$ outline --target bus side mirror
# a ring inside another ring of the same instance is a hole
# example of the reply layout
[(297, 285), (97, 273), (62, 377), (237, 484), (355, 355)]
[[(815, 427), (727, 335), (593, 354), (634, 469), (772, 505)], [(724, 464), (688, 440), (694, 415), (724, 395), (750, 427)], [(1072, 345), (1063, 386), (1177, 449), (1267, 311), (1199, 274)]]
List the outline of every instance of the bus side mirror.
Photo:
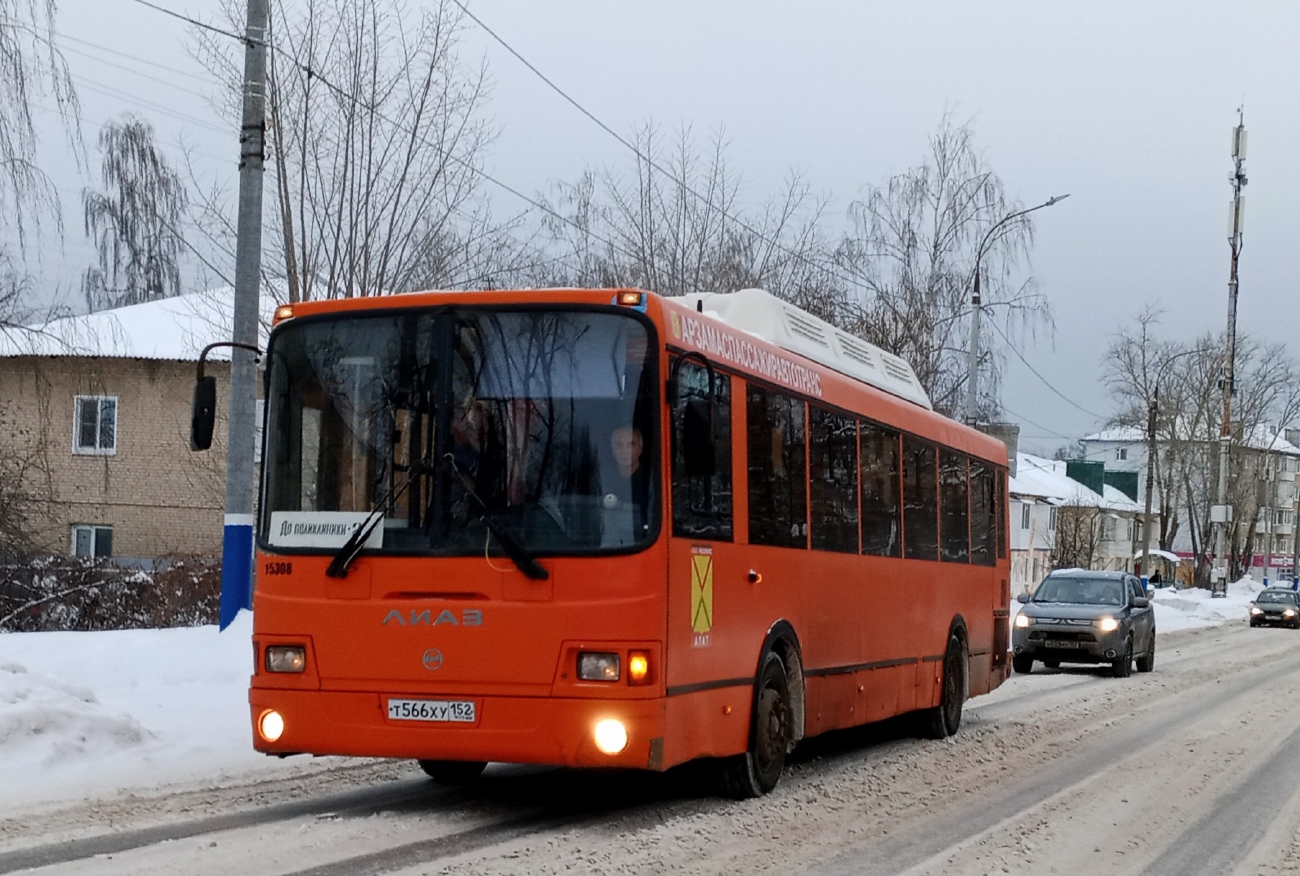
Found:
[(705, 476), (710, 477), (716, 473), (717, 466), (714, 436), (714, 408), (710, 402), (702, 399), (691, 399), (685, 404), (683, 412), (683, 452), (685, 473), (687, 477)]
[(193, 452), (210, 449), (215, 423), (216, 389), (216, 378), (210, 374), (197, 378), (194, 388), (191, 417), (190, 448)]

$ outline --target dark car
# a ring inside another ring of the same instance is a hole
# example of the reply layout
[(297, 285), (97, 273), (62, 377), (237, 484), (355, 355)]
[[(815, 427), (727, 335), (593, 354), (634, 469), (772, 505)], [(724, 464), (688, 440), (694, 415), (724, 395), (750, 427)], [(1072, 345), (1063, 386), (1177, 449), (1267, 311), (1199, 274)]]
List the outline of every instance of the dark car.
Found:
[(1291, 589), (1279, 588), (1266, 588), (1259, 593), (1251, 604), (1249, 610), (1249, 623), (1251, 627), (1266, 625), (1280, 625), (1300, 629), (1300, 595)]
[(1128, 677), (1135, 659), (1138, 672), (1149, 672), (1154, 668), (1156, 631), (1154, 612), (1139, 580), (1128, 573), (1078, 570), (1060, 570), (1051, 573), (1042, 581), (1032, 596), (1021, 594), (1018, 600), (1024, 605), (1014, 622), (1012, 633), (1012, 667), (1016, 673), (1030, 673), (1035, 659), (1049, 668), (1056, 668), (1062, 663), (1109, 663), (1115, 677)]

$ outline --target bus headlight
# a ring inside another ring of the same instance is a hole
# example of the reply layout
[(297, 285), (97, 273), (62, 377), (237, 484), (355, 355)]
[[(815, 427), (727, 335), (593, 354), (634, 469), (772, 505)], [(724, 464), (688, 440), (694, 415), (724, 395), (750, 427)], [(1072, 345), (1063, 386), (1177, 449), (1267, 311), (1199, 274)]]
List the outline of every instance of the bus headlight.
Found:
[(276, 710), (266, 710), (259, 718), (257, 724), (258, 731), (262, 738), (268, 742), (274, 743), (283, 735), (285, 724), (283, 717)]
[(597, 723), (594, 729), (594, 740), (597, 748), (606, 755), (616, 755), (626, 748), (628, 741), (628, 735), (622, 722), (614, 719), (604, 719)]
[(267, 647), (265, 654), (265, 664), (267, 672), (276, 673), (301, 673), (305, 671), (305, 648), (301, 646), (286, 646), (276, 645)]
[(1113, 617), (1107, 616), (1100, 618), (1097, 622), (1097, 626), (1101, 632), (1112, 632), (1118, 629), (1119, 623), (1117, 619)]
[(583, 680), (589, 681), (616, 682), (621, 678), (620, 656), (616, 653), (596, 652), (580, 652), (578, 656), (578, 677)]

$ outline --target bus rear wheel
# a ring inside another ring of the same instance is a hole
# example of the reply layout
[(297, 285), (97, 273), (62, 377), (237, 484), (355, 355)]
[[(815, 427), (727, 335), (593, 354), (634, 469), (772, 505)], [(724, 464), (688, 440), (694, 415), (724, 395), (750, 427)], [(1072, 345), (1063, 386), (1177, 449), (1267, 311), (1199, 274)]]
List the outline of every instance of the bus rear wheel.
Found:
[(760, 668), (755, 693), (749, 748), (745, 753), (725, 759), (719, 763), (719, 776), (724, 794), (737, 799), (754, 798), (767, 793), (775, 787), (783, 772), (792, 734), (789, 687), (784, 663), (776, 653), (769, 651), (765, 655)]
[(476, 781), (486, 768), (486, 762), (435, 760), (418, 760), (420, 767), (426, 774), (440, 784), (453, 785), (467, 785)]
[(955, 632), (950, 635), (944, 657), (940, 704), (921, 713), (920, 728), (924, 738), (943, 739), (956, 734), (960, 726), (967, 689), (967, 668), (966, 651), (960, 636)]

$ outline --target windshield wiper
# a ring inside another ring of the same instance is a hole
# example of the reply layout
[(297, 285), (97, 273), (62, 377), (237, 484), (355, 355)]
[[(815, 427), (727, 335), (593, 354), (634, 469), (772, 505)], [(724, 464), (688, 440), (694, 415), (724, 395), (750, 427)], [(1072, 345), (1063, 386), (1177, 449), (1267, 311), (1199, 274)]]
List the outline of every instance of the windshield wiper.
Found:
[(432, 469), (425, 463), (411, 465), (408, 469), (408, 476), (401, 486), (382, 499), (366, 519), (356, 528), (331, 561), (325, 573), (328, 578), (345, 578), (351, 565), (360, 553), (369, 537), (413, 481), (420, 474), (431, 473)]
[(457, 477), (466, 493), (478, 504), (482, 512), (479, 518), (500, 544), (507, 555), (527, 578), (533, 580), (548, 580), (549, 572), (534, 559), (523, 546), (491, 517), (487, 505), (475, 490), (471, 479), (457, 464), (452, 453), (447, 453), (443, 458), (450, 471)]

